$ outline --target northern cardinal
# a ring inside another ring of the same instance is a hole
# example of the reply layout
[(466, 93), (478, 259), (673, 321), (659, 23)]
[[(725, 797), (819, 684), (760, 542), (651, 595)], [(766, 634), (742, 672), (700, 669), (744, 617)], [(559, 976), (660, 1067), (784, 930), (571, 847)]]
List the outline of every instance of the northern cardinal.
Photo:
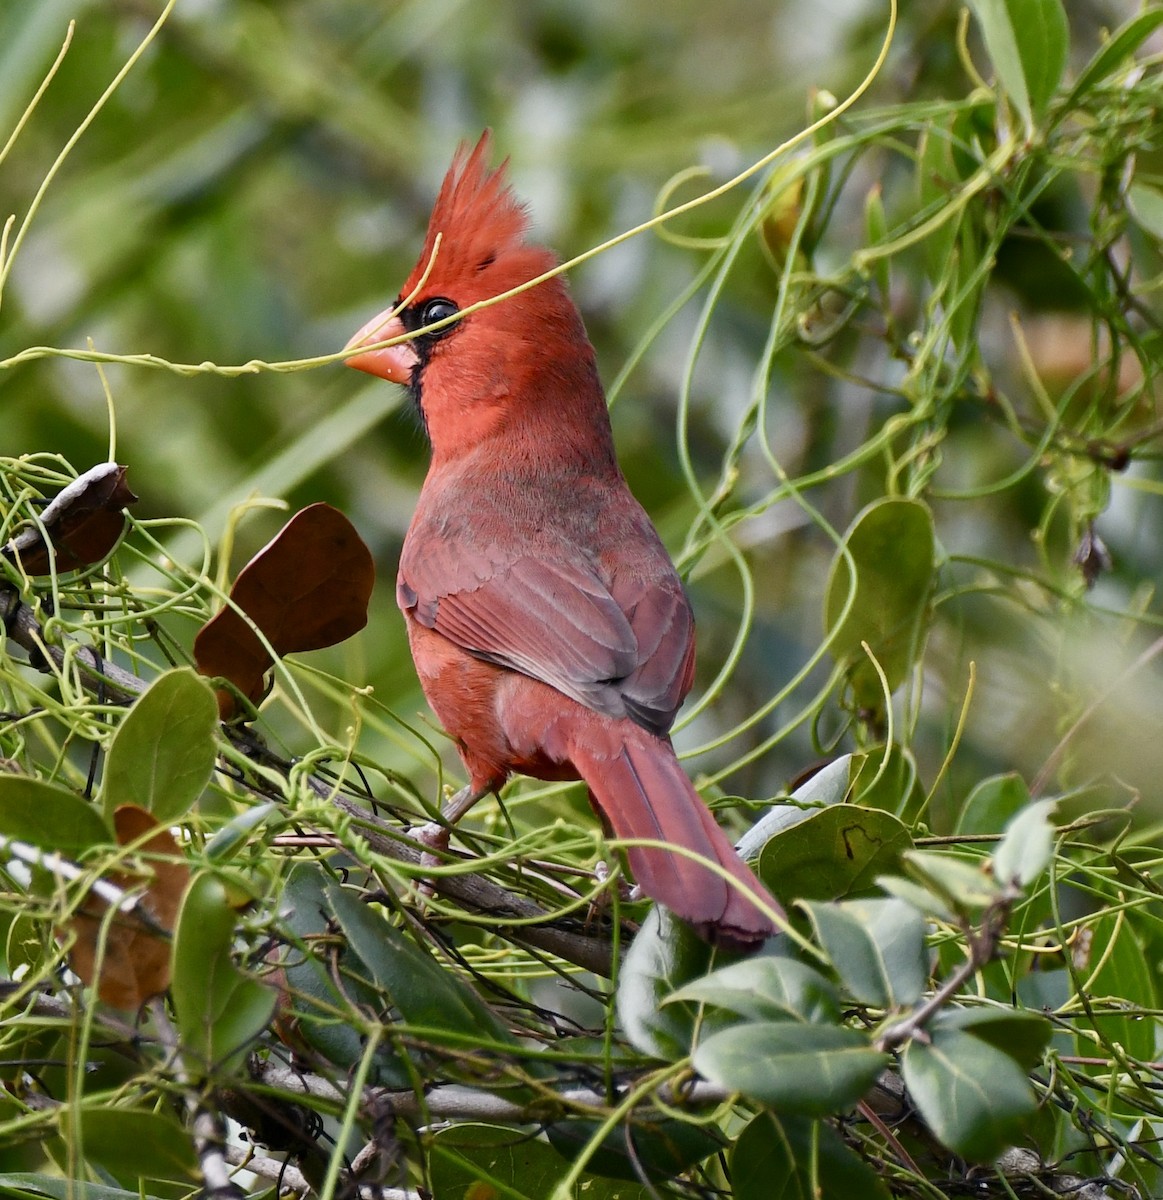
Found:
[(631, 846), (628, 861), (642, 893), (664, 905), (714, 943), (748, 949), (777, 930), (755, 899), (778, 912), (778, 906), (734, 851), (677, 761), (667, 733), (694, 677), (694, 624), (684, 589), (653, 526), (620, 474), (594, 354), (577, 309), (560, 275), (456, 321), (459, 311), (530, 280), (556, 265), (551, 251), (526, 241), (528, 216), (508, 185), (505, 166), (489, 171), (489, 132), (472, 148), (459, 148), (434, 206), (422, 254), (394, 306), (371, 320), (347, 344), (354, 351), (439, 322), (449, 322), (404, 344), (354, 353), (346, 364), (408, 387), (431, 442), (431, 463), (402, 552), (396, 591), (424, 694), (459, 750), (471, 782), (444, 809), (445, 828), (515, 772), (546, 780), (583, 779), (608, 826), (619, 839), (656, 839), (714, 861), (728, 873), (730, 881), (677, 850)]

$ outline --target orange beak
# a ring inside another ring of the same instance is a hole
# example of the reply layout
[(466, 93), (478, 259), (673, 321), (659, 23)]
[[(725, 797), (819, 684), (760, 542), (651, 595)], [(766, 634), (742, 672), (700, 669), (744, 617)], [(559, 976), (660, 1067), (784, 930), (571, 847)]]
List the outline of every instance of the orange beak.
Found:
[[(412, 343), (404, 343), (399, 345), (357, 353), (344, 360), (346, 365), (399, 384), (409, 385), (412, 381), (413, 369), (420, 361)], [(386, 311), (378, 315), (362, 327), (349, 341), (344, 349), (356, 349), (404, 335), (406, 331), (400, 317), (390, 317)]]

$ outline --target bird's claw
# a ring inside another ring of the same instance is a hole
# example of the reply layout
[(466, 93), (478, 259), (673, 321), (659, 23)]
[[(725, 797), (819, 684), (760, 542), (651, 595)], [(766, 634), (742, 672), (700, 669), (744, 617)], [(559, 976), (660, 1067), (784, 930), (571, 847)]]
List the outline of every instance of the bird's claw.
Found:
[[(619, 888), (620, 898), (627, 902), (633, 902), (643, 898), (643, 894), (638, 884), (632, 884), (624, 878), (620, 881)], [(597, 881), (604, 886), (609, 880), (612, 874), (609, 864), (600, 859), (595, 865), (594, 871)]]
[[(451, 833), (448, 827), (436, 822), (430, 822), (415, 830), (412, 835), (416, 842), (427, 849), (421, 851), (419, 863), (422, 868), (439, 867), (442, 861), (441, 854), (433, 851), (443, 852), (448, 849)], [(422, 876), (417, 878), (417, 892), (423, 898), (431, 898), (435, 893), (430, 881)]]

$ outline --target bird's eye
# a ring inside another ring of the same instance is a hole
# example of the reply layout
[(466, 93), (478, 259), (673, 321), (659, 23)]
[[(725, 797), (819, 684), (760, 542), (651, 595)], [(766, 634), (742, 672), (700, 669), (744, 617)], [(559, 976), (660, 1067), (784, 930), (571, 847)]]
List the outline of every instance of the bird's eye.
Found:
[(424, 303), (421, 310), (421, 324), (425, 326), (444, 320), (454, 315), (459, 311), (459, 307), (452, 301), (445, 298), (433, 298)]

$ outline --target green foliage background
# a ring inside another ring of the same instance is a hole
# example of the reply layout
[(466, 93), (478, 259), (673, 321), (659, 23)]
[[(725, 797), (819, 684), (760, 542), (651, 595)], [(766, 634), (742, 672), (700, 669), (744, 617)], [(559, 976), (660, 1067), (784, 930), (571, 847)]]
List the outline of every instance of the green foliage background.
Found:
[[(1161, 715), (1158, 366), (1163, 192), (1155, 6), (1145, 7), (1134, 75), (1115, 52), (1096, 60), (1105, 32), (1139, 11), (1133, 4), (1070, 4), (1068, 31), (1055, 0), (980, 0), (970, 24), (955, 4), (908, 5), (873, 86), (843, 117), (720, 198), (591, 258), (569, 274), (608, 381), (622, 465), (687, 577), (700, 629), (699, 681), (676, 738), (693, 775), (737, 831), (820, 760), (853, 751), (854, 799), (902, 819), (909, 839), (998, 834), (1031, 793), (1060, 797), (1057, 871), (1074, 886), (1036, 885), (1000, 963), (974, 976), (964, 994), (1087, 1016), (1071, 1065), (1038, 1077), (1043, 1115), (1110, 1096), (1084, 1138), (1063, 1119), (1036, 1141), (1041, 1160), (1101, 1178), (1122, 1138), (1154, 1154), (1158, 1074)], [(528, 3), (183, 0), (67, 156), (0, 279), (0, 405), (7, 536), (30, 512), (28, 486), (51, 496), (68, 475), (111, 457), (129, 465), (135, 527), (103, 580), (71, 590), (73, 629), (150, 680), (171, 653), (181, 662), (222, 586), (286, 519), (279, 509), (327, 499), (347, 514), (371, 547), (382, 572), (368, 631), (288, 675), (279, 674), (260, 727), (280, 756), (358, 757), (380, 798), (421, 813), (456, 760), (427, 723), (392, 597), (393, 567), (425, 465), (423, 438), (397, 390), (329, 363), (284, 370), (223, 368), (328, 355), (393, 296), (416, 256), (434, 191), (457, 143), (489, 124), (543, 237), (567, 259), (733, 177), (830, 109), (870, 71), (889, 18), (883, 4)], [(0, 214), (17, 213), (8, 248), (55, 160), (161, 11), (154, 1), (40, 3), (0, 7), (0, 131), (13, 130), (75, 16), (73, 42), (47, 92), (0, 164)], [(36, 676), (8, 659), (0, 756), (77, 792), (121, 714), (29, 682)], [(515, 856), (588, 867), (599, 853), (582, 791), (515, 786), (504, 817), (487, 807), (477, 820), (488, 869), (512, 886), (500, 835), (517, 834)], [(914, 861), (910, 877), (939, 923), (934, 987), (987, 922), (962, 888)], [(259, 833), (234, 881), (257, 898), (243, 940), (249, 970), (273, 924), (286, 869)], [(439, 952), (526, 998), (530, 962), (460, 929)], [(191, 820), (197, 861), (217, 870), (203, 837), (247, 811), (246, 796), (219, 782)], [(834, 862), (781, 899), (830, 900), (873, 884), (830, 886)], [(879, 1029), (919, 998), (855, 996)], [(1089, 942), (1042, 971), (1036, 941), (1053, 933)], [(201, 579), (179, 602), (160, 552)], [(854, 970), (813, 926), (851, 999)], [(225, 939), (215, 943), (229, 985), (247, 994)], [(888, 1178), (891, 1153), (870, 1138), (861, 1151)], [(612, 1077), (612, 1025), (586, 1011), (606, 1040), (601, 1071)], [(230, 906), (198, 884), (208, 927)], [(901, 1194), (936, 1194), (897, 1161)], [(47, 936), (32, 971), (48, 985), (55, 965)], [(335, 919), (355, 941), (358, 919), (328, 892)], [(153, 362), (82, 362), (87, 346), (106, 356), (154, 355)], [(783, 1127), (792, 1160), (817, 1135)], [(730, 1186), (716, 1167), (679, 1190)], [(828, 1196), (852, 1187), (837, 1152)], [(964, 843), (950, 851), (978, 870), (986, 852)], [(325, 807), (292, 809), (308, 825), (327, 828)], [(1147, 1196), (1158, 1169), (1125, 1176)], [(867, 520), (839, 557), (836, 548), (862, 511)], [(1081, 824), (1106, 811), (1118, 814), (1095, 834)]]

